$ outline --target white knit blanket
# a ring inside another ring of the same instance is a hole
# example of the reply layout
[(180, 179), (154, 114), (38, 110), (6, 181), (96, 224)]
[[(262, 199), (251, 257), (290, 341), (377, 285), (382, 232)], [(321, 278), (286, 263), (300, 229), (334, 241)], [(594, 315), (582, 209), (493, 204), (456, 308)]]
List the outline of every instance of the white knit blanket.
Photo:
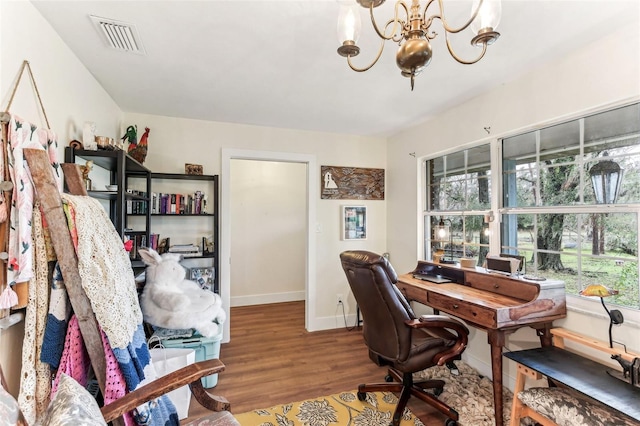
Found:
[(104, 209), (97, 200), (87, 196), (77, 196), (62, 193), (63, 200), (75, 209), (75, 221), (78, 238), (77, 252), (79, 273), (82, 280), (82, 286), (90, 301), (98, 323), (107, 335), (112, 348), (126, 348), (131, 341), (135, 331), (143, 319), (139, 304), (133, 272), (128, 254), (124, 248), (122, 239), (118, 234)]

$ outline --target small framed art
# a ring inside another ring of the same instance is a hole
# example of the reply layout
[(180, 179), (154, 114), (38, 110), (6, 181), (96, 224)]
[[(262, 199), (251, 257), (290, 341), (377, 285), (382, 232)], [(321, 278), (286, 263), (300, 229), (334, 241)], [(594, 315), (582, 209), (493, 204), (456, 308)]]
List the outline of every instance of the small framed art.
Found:
[(365, 206), (342, 206), (341, 209), (342, 224), (341, 237), (342, 240), (365, 240), (367, 237), (367, 212)]
[(213, 267), (201, 267), (197, 268), (190, 268), (190, 279), (198, 283), (200, 287), (204, 289), (213, 291), (214, 286), (214, 282), (215, 272)]

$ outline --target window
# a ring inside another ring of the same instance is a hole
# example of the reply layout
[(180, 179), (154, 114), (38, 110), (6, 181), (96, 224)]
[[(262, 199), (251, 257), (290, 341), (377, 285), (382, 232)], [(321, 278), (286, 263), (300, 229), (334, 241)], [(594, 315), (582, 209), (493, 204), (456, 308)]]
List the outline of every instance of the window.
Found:
[(501, 251), (525, 255), (527, 272), (545, 277), (564, 280), (568, 294), (578, 294), (580, 290), (590, 284), (599, 283), (620, 291), (610, 302), (640, 310), (638, 270), (638, 245), (640, 201), (640, 104), (634, 104), (507, 138), (502, 140), (502, 178)]
[[(462, 256), (476, 258), (480, 266), (489, 251), (525, 256), (525, 273), (564, 281), (569, 295), (576, 295), (589, 284), (603, 284), (618, 291), (608, 302), (633, 309), (640, 310), (638, 245), (640, 229), (640, 104), (636, 103), (497, 140), (492, 143), (454, 152), (425, 161), (425, 203), (423, 207), (425, 259), (441, 252), (444, 259), (457, 261)], [(493, 197), (494, 209), (499, 209), (499, 238), (491, 238), (485, 215), (491, 215)], [(500, 170), (491, 167), (492, 149), (501, 151)], [(494, 185), (501, 190), (501, 194), (491, 194), (491, 180), (497, 176), (501, 180)], [(441, 221), (447, 232), (440, 231)]]
[[(477, 258), (481, 264), (489, 250), (489, 237), (488, 228), (483, 219), (490, 212), (491, 200), (491, 152), (489, 143), (425, 161), (426, 185), (426, 204), (424, 209), (425, 255), (430, 258), (436, 253), (442, 253), (443, 260), (454, 261), (462, 257), (470, 257)], [(446, 232), (436, 232), (441, 223), (446, 227)]]

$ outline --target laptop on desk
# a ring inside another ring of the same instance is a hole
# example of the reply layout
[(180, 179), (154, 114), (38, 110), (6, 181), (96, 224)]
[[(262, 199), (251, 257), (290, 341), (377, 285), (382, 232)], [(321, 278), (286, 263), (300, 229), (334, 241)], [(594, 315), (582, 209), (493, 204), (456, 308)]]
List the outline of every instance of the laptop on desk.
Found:
[(429, 274), (416, 273), (412, 275), (414, 278), (435, 283), (437, 284), (448, 283), (452, 282), (452, 280), (448, 278), (441, 275)]

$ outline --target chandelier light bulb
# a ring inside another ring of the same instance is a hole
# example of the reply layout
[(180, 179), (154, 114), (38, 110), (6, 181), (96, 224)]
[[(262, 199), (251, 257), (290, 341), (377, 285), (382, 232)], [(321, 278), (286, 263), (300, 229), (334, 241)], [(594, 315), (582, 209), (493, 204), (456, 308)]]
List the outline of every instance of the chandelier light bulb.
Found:
[[(501, 19), (501, 0), (482, 0), (482, 5), (476, 17), (471, 24), (471, 29), (476, 35), (483, 31), (496, 31)], [(471, 10), (472, 14), (478, 7), (481, 0), (474, 0)]]
[(340, 7), (340, 14), (338, 20), (337, 30), (338, 34), (338, 39), (341, 44), (348, 41), (353, 42), (353, 44), (357, 43), (361, 29), (361, 22), (360, 15), (356, 8), (357, 6), (355, 2), (351, 2), (348, 4), (342, 4)]

